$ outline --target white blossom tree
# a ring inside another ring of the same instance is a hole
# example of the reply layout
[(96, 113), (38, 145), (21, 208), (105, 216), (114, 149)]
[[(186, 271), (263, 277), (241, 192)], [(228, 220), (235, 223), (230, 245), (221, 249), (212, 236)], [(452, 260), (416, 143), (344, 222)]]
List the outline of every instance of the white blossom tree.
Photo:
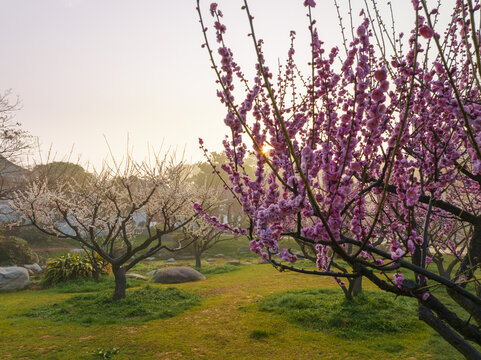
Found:
[[(199, 217), (192, 220), (182, 228), (185, 243), (192, 244), (194, 254), (196, 262), (196, 267), (201, 268), (201, 258), (203, 253), (210, 249), (219, 242), (233, 240), (238, 238), (238, 232), (226, 231)], [(232, 200), (227, 200), (224, 192), (222, 188), (218, 186), (204, 184), (204, 186), (197, 187), (195, 197), (197, 200), (202, 202), (204, 207), (209, 208), (210, 213), (216, 213), (219, 217), (214, 217), (214, 221), (220, 222), (219, 218), (226, 218), (230, 221), (230, 216), (229, 207), (232, 206)]]
[(50, 185), (45, 177), (34, 178), (24, 191), (17, 192), (11, 205), (22, 214), (24, 220), (47, 234), (76, 240), (85, 248), (97, 253), (106, 261), (111, 264), (115, 280), (114, 300), (125, 298), (126, 282), (125, 273), (142, 260), (153, 255), (164, 248), (173, 251), (187, 244), (180, 244), (172, 249), (163, 242), (164, 236), (181, 228), (190, 222), (197, 216), (192, 207), (193, 188), (186, 180), (189, 173), (183, 163), (165, 157), (157, 160), (153, 166), (143, 163), (137, 163), (129, 158), (123, 166), (107, 167), (92, 176), (83, 177), (81, 181), (72, 177), (60, 177), (54, 186)]

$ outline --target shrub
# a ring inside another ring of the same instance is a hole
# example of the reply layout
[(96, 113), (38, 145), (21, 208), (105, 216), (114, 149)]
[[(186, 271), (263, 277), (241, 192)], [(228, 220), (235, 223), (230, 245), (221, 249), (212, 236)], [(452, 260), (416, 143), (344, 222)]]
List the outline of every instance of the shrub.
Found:
[(49, 285), (69, 280), (83, 278), (93, 278), (99, 266), (102, 273), (108, 273), (111, 269), (107, 266), (102, 258), (96, 254), (94, 260), (96, 263), (95, 265), (89, 257), (90, 256), (73, 253), (58, 257), (47, 262), (47, 267), (44, 276), (45, 283)]
[(23, 226), (13, 227), (6, 230), (6, 234), (10, 236), (15, 236), (24, 239), (30, 245), (34, 245), (40, 243), (45, 243), (52, 240), (57, 240), (58, 238), (54, 236), (48, 235), (31, 225), (26, 225), (28, 226)]
[(5, 265), (20, 265), (29, 264), (33, 263), (35, 258), (33, 253), (31, 249), (28, 245), (26, 241), (17, 237), (11, 236), (0, 236), (0, 266)]

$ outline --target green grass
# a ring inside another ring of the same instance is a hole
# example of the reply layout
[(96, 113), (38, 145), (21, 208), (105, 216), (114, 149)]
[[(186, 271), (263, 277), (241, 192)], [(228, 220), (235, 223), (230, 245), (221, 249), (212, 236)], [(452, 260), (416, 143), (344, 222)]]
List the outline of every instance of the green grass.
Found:
[(172, 317), (200, 302), (199, 296), (173, 288), (162, 289), (146, 286), (137, 290), (128, 291), (125, 299), (113, 301), (111, 292), (102, 292), (97, 294), (79, 295), (60, 302), (33, 308), (23, 314), (25, 316), (66, 323), (97, 324), (129, 324), (143, 322), (150, 320)]
[[(208, 275), (207, 280), (176, 285), (177, 289), (202, 298), (195, 306), (182, 310), (172, 317), (156, 318), (145, 322), (149, 315), (141, 313), (129, 318), (129, 311), (135, 313), (137, 304), (133, 300), (126, 307), (110, 301), (111, 289), (105, 298), (105, 304), (97, 304), (91, 299), (102, 299), (103, 290), (82, 294), (63, 293), (56, 288), (24, 291), (0, 294), (0, 332), (2, 336), (0, 351), (0, 360), (67, 360), (78, 359), (93, 360), (98, 349), (106, 353), (113, 348), (120, 348), (119, 353), (114, 355), (114, 360), (191, 359), (207, 359), (211, 360), (242, 359), (250, 360), (263, 359), (290, 360), (294, 359), (335, 360), (381, 359), (385, 360), (418, 359), (454, 360), (463, 358), (438, 335), (423, 323), (415, 319), (416, 310), (407, 314), (416, 324), (415, 328), (407, 332), (402, 328), (392, 331), (370, 332), (368, 337), (342, 337), (331, 330), (304, 326), (289, 320), (283, 315), (274, 312), (260, 311), (258, 306), (266, 299), (277, 296), (287, 290), (305, 292), (327, 290), (331, 299), (337, 294), (342, 300), (342, 292), (331, 278), (296, 274), (291, 272), (278, 272), (268, 265), (261, 265), (239, 266), (237, 271)], [(44, 311), (36, 317), (23, 315), (33, 310), (62, 308), (66, 307), (67, 314), (50, 314)], [(83, 310), (90, 311), (90, 316), (101, 320), (87, 318), (87, 322), (73, 317), (81, 316), (78, 310), (70, 309), (66, 305), (68, 300), (72, 307), (81, 305)], [(378, 296), (384, 296), (368, 281), (364, 281), (365, 290), (372, 292), (372, 302)], [(105, 318), (110, 311), (125, 320), (107, 323)], [(173, 285), (151, 284), (151, 288), (165, 291)], [(140, 310), (156, 311), (164, 305), (154, 303), (153, 310), (143, 305)], [(131, 294), (138, 289), (131, 289), (126, 293)], [(86, 295), (88, 300), (78, 299)], [(174, 311), (180, 309), (175, 304)]]
[(352, 301), (347, 301), (341, 291), (333, 289), (317, 289), (313, 290), (290, 291), (271, 295), (264, 300), (260, 306), (260, 310), (281, 315), (284, 319), (301, 327), (318, 331), (324, 331), (334, 334), (339, 337), (351, 339), (363, 339), (373, 336), (380, 336), (388, 334), (412, 332), (420, 325), (416, 315), (417, 303), (415, 299), (407, 298), (399, 298), (395, 299), (394, 295), (370, 291), (364, 291)]
[[(94, 280), (90, 279), (75, 279), (59, 283), (51, 287), (52, 290), (58, 293), (83, 293), (98, 292), (110, 290), (113, 291), (115, 287), (114, 277), (110, 276), (104, 275), (100, 277), (99, 282), (95, 282)], [(127, 279), (127, 288), (139, 286), (146, 282), (131, 279)]]

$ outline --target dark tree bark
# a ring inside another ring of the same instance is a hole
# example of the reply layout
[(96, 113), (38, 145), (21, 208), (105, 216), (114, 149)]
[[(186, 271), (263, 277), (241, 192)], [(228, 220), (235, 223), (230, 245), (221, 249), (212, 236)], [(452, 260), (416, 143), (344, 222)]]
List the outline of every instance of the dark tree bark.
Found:
[(123, 299), (126, 297), (126, 272), (125, 268), (117, 266), (113, 266), (112, 268), (115, 279), (115, 289), (113, 297), (114, 300), (118, 300)]
[(201, 259), (202, 253), (199, 243), (198, 245), (196, 241), (196, 243), (194, 243), (194, 251), (196, 266), (197, 268), (201, 268)]
[(357, 277), (352, 279), (349, 279), (349, 290), (353, 297), (355, 297), (359, 295), (362, 291), (362, 276)]
[(448, 325), (447, 325), (437, 317), (426, 307), (420, 304), (418, 312), (419, 319), (423, 321), (440, 334), (444, 339), (461, 353), (465, 356), (466, 359), (473, 360), (480, 360), (481, 356), (477, 350), (456, 333), (451, 330)]
[[(473, 278), (474, 272), (481, 260), (481, 226), (477, 225), (474, 229), (473, 235), (469, 242), (467, 251), (453, 281), (465, 289), (467, 282)], [(450, 288), (447, 288), (447, 292), (453, 300), (454, 300), (471, 315), (477, 324), (481, 326), (481, 307), (474, 303), (469, 299)]]

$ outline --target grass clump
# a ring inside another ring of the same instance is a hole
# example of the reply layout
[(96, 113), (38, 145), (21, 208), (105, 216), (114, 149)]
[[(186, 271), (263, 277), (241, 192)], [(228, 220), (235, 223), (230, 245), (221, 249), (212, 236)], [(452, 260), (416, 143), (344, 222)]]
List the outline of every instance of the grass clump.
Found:
[(332, 289), (317, 289), (313, 290), (289, 291), (268, 296), (260, 305), (260, 310), (277, 314), (290, 322), (307, 329), (328, 332), (336, 336), (351, 339), (363, 339), (371, 336), (410, 332), (415, 331), (419, 326), (419, 321), (416, 317), (416, 300), (408, 298), (396, 298), (389, 294), (371, 291), (364, 291), (352, 301), (347, 301), (342, 292)]
[(254, 330), (249, 334), (249, 338), (256, 340), (260, 340), (269, 337), (269, 335), (267, 331), (261, 330)]
[(193, 268), (198, 271), (204, 275), (210, 275), (226, 273), (232, 272), (240, 269), (240, 266), (230, 265), (217, 265), (219, 266), (211, 265), (208, 265), (204, 266), (200, 267), (202, 268), (194, 267)]
[(156, 288), (149, 286), (136, 290), (128, 291), (125, 299), (119, 300), (113, 300), (111, 291), (94, 294), (89, 294), (76, 296), (61, 302), (34, 308), (22, 315), (26, 316), (65, 323), (102, 324), (139, 323), (155, 319), (170, 318), (199, 303), (200, 299), (197, 295), (174, 288)]

